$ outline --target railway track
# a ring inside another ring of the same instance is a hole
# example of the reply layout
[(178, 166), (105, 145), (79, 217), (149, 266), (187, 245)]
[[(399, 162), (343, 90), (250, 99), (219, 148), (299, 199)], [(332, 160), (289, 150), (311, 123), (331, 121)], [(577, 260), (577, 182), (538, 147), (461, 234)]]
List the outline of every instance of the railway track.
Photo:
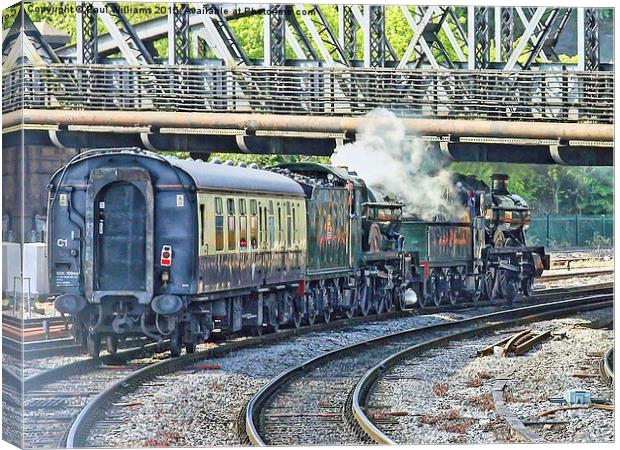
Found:
[[(275, 343), (306, 333), (335, 329), (383, 319), (388, 319), (418, 314), (415, 312), (395, 312), (378, 316), (358, 317), (313, 325), (297, 329), (289, 329), (260, 337), (228, 341), (213, 348), (178, 358), (158, 361), (152, 355), (158, 350), (155, 344), (149, 344), (145, 350), (128, 350), (115, 355), (107, 355), (98, 360), (88, 359), (44, 372), (25, 381), (27, 415), (31, 417), (35, 427), (43, 430), (33, 432), (31, 438), (38, 436), (37, 446), (56, 446), (65, 444), (70, 447), (83, 447), (88, 445), (86, 440), (90, 431), (109, 430), (131, 414), (131, 408), (113, 405), (125, 394), (163, 374), (181, 370), (199, 360), (225, 354), (234, 350)], [(572, 291), (574, 295), (584, 294), (585, 289), (555, 289), (531, 298), (527, 301), (551, 301)], [(469, 304), (460, 308), (446, 307), (431, 308), (428, 312), (440, 312), (444, 310), (465, 309), (482, 306)], [(597, 286), (597, 293), (610, 289), (609, 284)], [(485, 306), (500, 306), (501, 302), (485, 304)]]
[(614, 347), (611, 347), (604, 355), (601, 359), (599, 364), (599, 368), (602, 378), (607, 385), (612, 386), (614, 385)]
[(114, 355), (108, 355), (95, 359), (85, 359), (39, 373), (24, 380), (24, 446), (33, 448), (46, 447), (56, 448), (62, 446), (69, 426), (79, 412), (93, 396), (100, 392), (110, 383), (152, 363), (156, 354), (167, 349), (166, 345), (149, 344), (142, 348), (136, 348), (122, 351)]
[(584, 310), (607, 307), (613, 304), (613, 293), (604, 293), (493, 313), (457, 321), (428, 326), (373, 339), (324, 354), (284, 372), (264, 386), (249, 402), (245, 414), (245, 431), (250, 442), (255, 445), (326, 445), (375, 443), (388, 444), (392, 443), (364, 413), (365, 400), (376, 380), (385, 369), (406, 356), (470, 335), (487, 332), (510, 325), (565, 315)]
[(566, 273), (556, 274), (550, 274), (542, 277), (537, 280), (540, 282), (555, 281), (562, 280), (578, 278), (592, 278), (596, 277), (601, 276), (613, 275), (614, 271), (612, 268), (608, 270), (603, 270), (581, 271), (576, 270), (571, 273), (570, 271)]

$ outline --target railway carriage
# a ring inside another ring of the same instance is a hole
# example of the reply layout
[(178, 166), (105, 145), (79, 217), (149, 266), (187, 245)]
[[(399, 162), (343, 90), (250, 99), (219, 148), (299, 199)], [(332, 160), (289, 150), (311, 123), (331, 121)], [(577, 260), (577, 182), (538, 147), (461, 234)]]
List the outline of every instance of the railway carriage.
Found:
[(206, 340), (213, 329), (240, 330), (244, 325), (259, 332), (263, 325), (263, 304), (271, 305), (272, 316), (266, 321), (272, 326), (278, 326), (276, 302), (296, 295), (306, 265), (306, 210), (304, 192), (298, 184), (283, 176), (259, 170), (168, 158), (134, 150), (92, 151), (81, 154), (53, 176), (50, 184), (49, 219), (50, 279), (53, 290), (62, 293), (55, 301), (59, 310), (73, 315), (76, 336), (85, 341), (91, 354), (98, 354), (101, 337), (107, 337), (108, 350), (115, 351), (118, 338), (133, 334), (155, 338), (170, 337), (173, 354), (178, 354), (182, 343), (192, 352), (196, 343)]

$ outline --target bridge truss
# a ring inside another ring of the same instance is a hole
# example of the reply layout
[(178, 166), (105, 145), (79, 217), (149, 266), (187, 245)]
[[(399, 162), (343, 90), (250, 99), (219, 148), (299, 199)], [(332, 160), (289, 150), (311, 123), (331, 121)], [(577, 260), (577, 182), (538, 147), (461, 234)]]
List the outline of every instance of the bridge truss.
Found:
[[(376, 107), (388, 108), (406, 119), (413, 137), (436, 143), (450, 158), (470, 160), (522, 161), (525, 153), (529, 162), (608, 164), (613, 146), (613, 66), (600, 58), (612, 40), (600, 40), (602, 10), (591, 8), (409, 6), (274, 4), (168, 4), (146, 22), (132, 23), (122, 4), (106, 2), (71, 3), (76, 19), (76, 43), (52, 46), (22, 6), (3, 43), (3, 113), (10, 132), (23, 128), (60, 146), (136, 145), (161, 150), (272, 152), (330, 154), (337, 142), (355, 139), (360, 116)], [(262, 29), (261, 52), (239, 37), (237, 22), (252, 17)], [(390, 24), (397, 19), (406, 24), (406, 45), (396, 45)], [(567, 56), (561, 54), (568, 48), (575, 51)]]

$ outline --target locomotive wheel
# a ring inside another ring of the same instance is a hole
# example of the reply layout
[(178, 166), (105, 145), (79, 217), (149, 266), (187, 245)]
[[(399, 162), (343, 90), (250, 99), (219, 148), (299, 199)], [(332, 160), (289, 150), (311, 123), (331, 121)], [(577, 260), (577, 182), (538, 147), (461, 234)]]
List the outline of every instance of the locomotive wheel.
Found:
[(119, 341), (117, 336), (107, 336), (106, 341), (106, 348), (109, 354), (114, 354), (117, 352), (118, 348), (118, 343)]
[(385, 310), (386, 305), (386, 301), (385, 294), (380, 292), (383, 290), (380, 288), (378, 293), (374, 297), (374, 308), (373, 308), (377, 315), (378, 314), (382, 314)]
[(181, 332), (178, 326), (170, 335), (170, 351), (171, 357), (178, 357), (181, 355), (182, 347), (182, 339)]
[(368, 285), (363, 281), (359, 288), (358, 303), (358, 307), (361, 315), (365, 317), (368, 316), (370, 309), (370, 303), (368, 293)]
[(453, 305), (457, 305), (460, 295), (460, 288), (459, 275), (453, 270), (451, 268), (447, 275), (448, 279), (448, 298), (452, 306)]
[(185, 344), (186, 353), (188, 354), (192, 354), (195, 353), (196, 349), (196, 344), (192, 342), (193, 343), (188, 343), (190, 342), (186, 343)]
[(355, 314), (355, 310), (353, 306), (349, 307), (347, 307), (344, 309), (345, 315), (347, 319), (352, 319)]
[(386, 292), (384, 296), (384, 308), (386, 313), (387, 313), (391, 312), (394, 308), (394, 290), (386, 290)]
[(98, 333), (88, 333), (86, 340), (88, 355), (94, 358), (98, 358), (101, 351), (101, 341), (100, 337)]
[(435, 287), (433, 283), (433, 273), (431, 273), (428, 279), (424, 283), (422, 291), (419, 297), (419, 304), (422, 309), (424, 309), (432, 305), (433, 300), (432, 300), (434, 293)]
[(489, 269), (485, 274), (484, 277), (484, 289), (489, 300), (493, 300), (496, 298), (495, 285), (495, 278), (493, 274)]
[(524, 296), (528, 297), (532, 295), (533, 280), (532, 278), (528, 278), (523, 280), (522, 281), (521, 286), (521, 290)]
[(312, 326), (315, 323), (318, 312), (316, 305), (316, 297), (317, 291), (313, 290), (311, 294), (309, 295), (308, 300), (308, 324)]
[(471, 298), (474, 303), (477, 303), (483, 300), (485, 296), (485, 284), (484, 279), (482, 275), (475, 276), (474, 285), (474, 291)]
[(500, 269), (498, 274), (499, 280), (499, 285), (501, 289), (501, 293), (508, 304), (511, 304), (514, 300), (516, 296), (517, 292), (517, 288), (516, 283), (510, 273), (506, 270)]
[(432, 300), (435, 306), (440, 306), (442, 299), (442, 286), (441, 288), (442, 283), (440, 274), (434, 269), (431, 274), (431, 281), (432, 291), (431, 289)]
[(323, 311), (323, 319), (324, 323), (329, 323), (331, 319), (331, 312), (329, 308), (324, 308)]
[(405, 298), (405, 293), (403, 289), (404, 288), (396, 288), (394, 292), (395, 297), (397, 301), (396, 301), (398, 308), (400, 311), (404, 311), (406, 309)]
[(293, 312), (293, 323), (295, 328), (298, 329), (300, 328), (302, 323), (304, 314), (296, 308), (295, 308)]

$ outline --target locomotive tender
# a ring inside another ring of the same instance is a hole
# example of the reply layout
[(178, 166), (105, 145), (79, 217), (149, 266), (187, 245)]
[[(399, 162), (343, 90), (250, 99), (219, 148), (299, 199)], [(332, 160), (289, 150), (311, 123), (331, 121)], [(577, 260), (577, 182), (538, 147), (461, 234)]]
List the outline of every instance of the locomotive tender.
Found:
[(462, 222), (426, 222), (402, 217), (403, 204), (370, 189), (353, 171), (316, 163), (290, 163), (265, 170), (168, 157), (134, 148), (109, 150), (92, 150), (79, 154), (52, 176), (49, 186), (48, 217), (48, 246), (50, 285), (56, 293), (55, 308), (72, 316), (74, 335), (94, 357), (99, 354), (104, 337), (109, 352), (116, 352), (119, 339), (133, 334), (158, 340), (169, 338), (172, 356), (180, 355), (183, 345), (189, 353), (214, 332), (228, 333), (244, 330), (255, 334), (276, 330), (282, 325), (330, 321), (332, 314), (349, 317), (412, 307), (502, 297), (511, 302), (519, 289), (528, 296), (533, 278), (540, 275), (549, 262), (542, 247), (526, 247), (525, 234), (530, 215), (527, 203), (507, 191), (505, 178), (494, 179), (493, 190), (474, 178), (461, 177), (457, 184), (468, 214)]
[(214, 331), (233, 332), (245, 329), (257, 333), (291, 323), (298, 327), (305, 320), (312, 325), (319, 316), (327, 323), (333, 313), (347, 315), (387, 311), (411, 298), (415, 262), (412, 254), (402, 251), (402, 240), (397, 232), (402, 203), (378, 199), (362, 180), (342, 169), (316, 164), (288, 164), (271, 171), (172, 158), (137, 149), (90, 150), (78, 155), (52, 176), (49, 187), (48, 222), (49, 273), (52, 290), (61, 294), (55, 300), (56, 309), (72, 315), (76, 339), (85, 344), (90, 355), (99, 355), (102, 337), (106, 339), (107, 350), (115, 353), (119, 339), (133, 334), (158, 339), (169, 338), (172, 356), (180, 355), (183, 345), (190, 353)]

